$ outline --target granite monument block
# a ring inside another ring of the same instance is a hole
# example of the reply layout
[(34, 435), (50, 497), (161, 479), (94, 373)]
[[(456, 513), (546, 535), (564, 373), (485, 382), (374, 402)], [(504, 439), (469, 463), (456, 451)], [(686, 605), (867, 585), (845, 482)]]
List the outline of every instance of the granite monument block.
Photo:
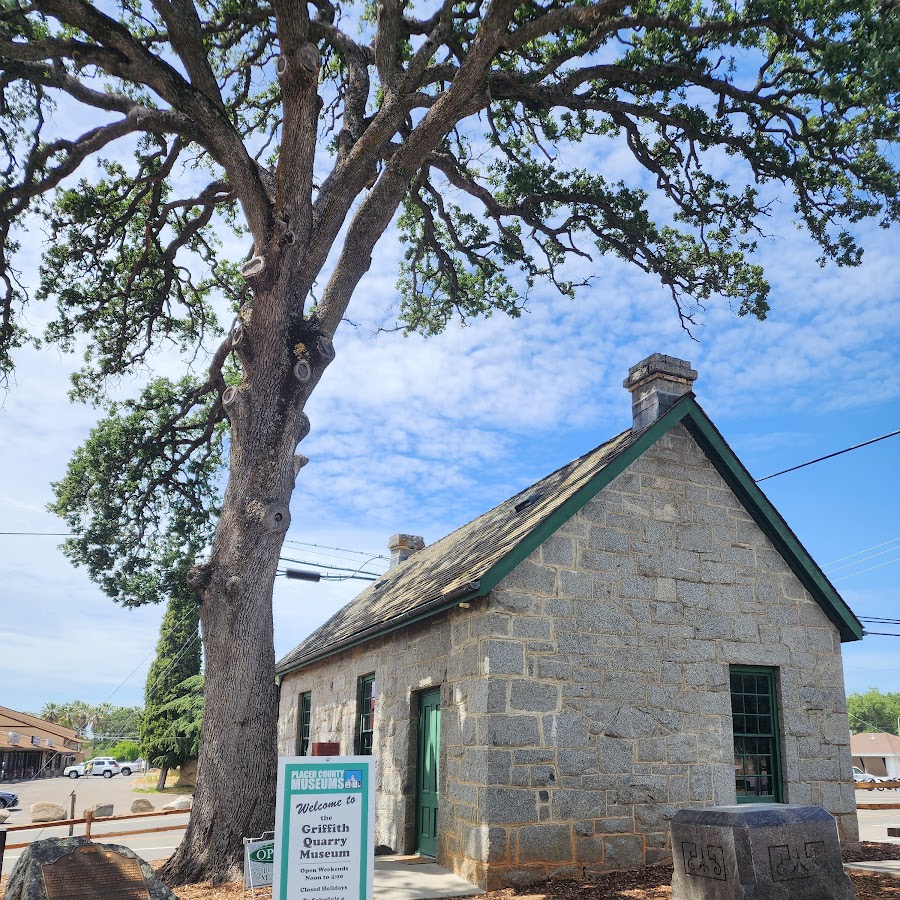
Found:
[(844, 871), (835, 818), (821, 807), (808, 805), (760, 803), (680, 810), (671, 823), (673, 861), (672, 900), (853, 900), (857, 900), (852, 883)]

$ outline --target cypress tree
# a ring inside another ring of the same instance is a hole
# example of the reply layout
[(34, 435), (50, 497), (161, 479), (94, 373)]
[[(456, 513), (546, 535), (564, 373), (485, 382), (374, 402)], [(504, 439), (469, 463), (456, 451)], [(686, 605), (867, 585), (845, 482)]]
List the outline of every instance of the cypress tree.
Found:
[(199, 618), (199, 606), (196, 595), (180, 578), (175, 584), (161, 624), (155, 659), (149, 668), (145, 689), (145, 712), (140, 727), (141, 749), (150, 766), (161, 766), (158, 788), (163, 788), (169, 769), (182, 765), (190, 756), (186, 754), (192, 743), (186, 735), (184, 740), (172, 740), (180, 725), (180, 713), (170, 705), (192, 691), (183, 683), (200, 673), (201, 663), (200, 642), (198, 638)]

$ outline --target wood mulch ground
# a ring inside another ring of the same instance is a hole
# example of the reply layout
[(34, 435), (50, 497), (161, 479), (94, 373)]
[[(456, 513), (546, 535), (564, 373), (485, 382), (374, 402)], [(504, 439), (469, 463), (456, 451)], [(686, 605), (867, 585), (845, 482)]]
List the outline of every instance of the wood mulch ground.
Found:
[[(584, 881), (549, 881), (522, 889), (506, 889), (481, 895), (481, 900), (671, 900), (671, 866), (662, 865), (634, 870), (588, 875)], [(859, 900), (900, 900), (900, 877), (873, 873), (849, 872)], [(182, 900), (236, 900), (245, 896), (241, 882), (223, 886), (204, 884), (178, 888), (174, 892)], [(900, 844), (861, 843), (855, 848), (844, 850), (844, 862), (856, 862), (900, 859)], [(269, 900), (272, 891), (267, 888), (256, 890), (256, 900)], [(0, 900), (4, 897), (5, 877), (0, 887)]]
[[(550, 881), (524, 889), (507, 889), (481, 895), (481, 900), (671, 900), (671, 866), (655, 866), (629, 871), (612, 872), (600, 875), (588, 875), (584, 881)], [(900, 877), (870, 873), (849, 872), (859, 900), (900, 900)], [(244, 895), (240, 883), (216, 888), (205, 884), (175, 889), (180, 900), (236, 900)], [(862, 843), (855, 848), (844, 850), (844, 862), (857, 862), (900, 859), (900, 844)], [(257, 900), (268, 900), (271, 896), (269, 889), (257, 889), (256, 894)]]

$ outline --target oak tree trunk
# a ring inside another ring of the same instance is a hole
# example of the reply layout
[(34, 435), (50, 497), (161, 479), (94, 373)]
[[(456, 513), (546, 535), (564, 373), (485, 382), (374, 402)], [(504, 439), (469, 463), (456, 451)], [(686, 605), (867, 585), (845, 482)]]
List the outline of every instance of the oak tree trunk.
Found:
[(184, 840), (160, 874), (172, 886), (206, 880), (221, 884), (242, 878), (243, 840), (273, 829), (277, 772), (276, 732), (278, 703), (274, 669), (272, 590), (283, 539), (290, 521), (289, 504), (295, 478), (294, 449), (310, 428), (301, 407), (306, 398), (293, 376), (292, 336), (287, 315), (276, 311), (287, 307), (256, 294), (252, 317), (241, 338), (240, 354), (246, 377), (238, 389), (226, 397), (225, 405), (231, 424), (229, 480), (209, 562), (192, 572), (190, 582), (201, 598), (201, 622), (205, 660), (204, 709), (193, 810)]

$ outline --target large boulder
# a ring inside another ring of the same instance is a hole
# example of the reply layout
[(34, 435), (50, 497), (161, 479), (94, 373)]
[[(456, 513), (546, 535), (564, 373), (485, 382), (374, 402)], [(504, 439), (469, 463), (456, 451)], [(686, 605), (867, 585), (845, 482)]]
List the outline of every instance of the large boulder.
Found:
[(137, 859), (151, 900), (178, 900), (177, 896), (155, 876), (150, 865), (139, 857), (130, 849), (120, 845), (95, 843), (82, 837), (51, 838), (34, 842), (23, 851), (10, 875), (4, 896), (6, 900), (46, 900), (47, 896), (41, 866), (55, 861), (81, 846), (92, 846), (117, 853), (129, 859)]
[(91, 813), (94, 819), (101, 818), (112, 817), (114, 808), (113, 804), (104, 804), (98, 803), (85, 809), (83, 813), (83, 818), (87, 818), (89, 812)]
[(155, 808), (149, 800), (141, 798), (133, 801), (130, 808), (132, 813), (152, 812)]
[(31, 805), (30, 810), (32, 823), (44, 823), (68, 819), (68, 813), (65, 808), (55, 803), (47, 802), (39, 802)]
[(177, 780), (175, 784), (176, 787), (187, 787), (192, 788), (196, 787), (197, 782), (198, 760), (189, 760), (179, 766)]
[(178, 810), (190, 810), (192, 807), (192, 797), (188, 796), (181, 796), (166, 804), (162, 808), (163, 811)]
[(8, 809), (0, 809), (0, 824), (4, 824), (7, 820), (11, 813)]

